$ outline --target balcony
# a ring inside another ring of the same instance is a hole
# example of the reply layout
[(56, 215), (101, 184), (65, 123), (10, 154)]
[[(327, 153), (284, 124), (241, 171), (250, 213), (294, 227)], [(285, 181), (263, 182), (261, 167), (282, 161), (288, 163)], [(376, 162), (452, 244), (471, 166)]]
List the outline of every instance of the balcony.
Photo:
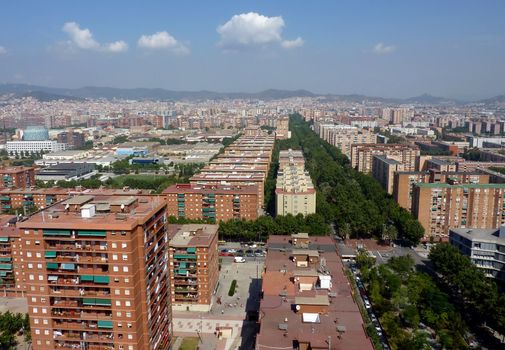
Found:
[(51, 288), (50, 291), (50, 295), (54, 296), (71, 297), (80, 297), (84, 296), (97, 297), (109, 297), (110, 295), (110, 291), (85, 290), (84, 288), (76, 289), (67, 289)]
[(54, 339), (58, 341), (74, 341), (81, 342), (79, 341), (94, 342), (112, 342), (114, 339), (114, 335), (111, 333), (106, 335), (104, 334), (100, 334), (88, 333), (84, 334), (80, 332), (59, 332), (60, 334), (55, 332)]
[(70, 310), (66, 310), (62, 309), (61, 311), (56, 311), (54, 308), (51, 314), (53, 317), (64, 318), (80, 319), (93, 320), (112, 319), (112, 313), (108, 312), (100, 312), (86, 311)]
[(48, 250), (61, 251), (80, 251), (78, 252), (87, 251), (95, 252), (93, 251), (102, 252), (106, 252), (108, 247), (107, 244), (93, 244), (85, 242), (77, 242), (75, 243), (70, 243), (66, 244), (62, 243), (52, 244), (48, 244), (44, 247)]

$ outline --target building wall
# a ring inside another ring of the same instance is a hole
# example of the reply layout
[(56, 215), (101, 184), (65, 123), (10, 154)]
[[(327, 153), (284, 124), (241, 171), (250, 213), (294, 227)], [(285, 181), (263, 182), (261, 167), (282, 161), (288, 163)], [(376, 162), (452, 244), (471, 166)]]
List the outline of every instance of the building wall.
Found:
[(375, 144), (371, 145), (363, 144), (351, 145), (351, 163), (354, 168), (361, 172), (370, 173), (372, 172), (373, 155), (385, 155), (389, 158), (394, 159), (402, 163), (405, 171), (416, 171), (416, 160), (420, 153), (420, 149), (416, 146), (397, 144)]
[(396, 161), (391, 162), (389, 159), (385, 159), (381, 156), (374, 156), (373, 159), (372, 169), (373, 171), (372, 175), (381, 185), (385, 189), (388, 194), (392, 194), (394, 185), (394, 176), (395, 172), (404, 170), (404, 165)]
[(312, 214), (316, 212), (316, 194), (315, 190), (310, 192), (295, 193), (291, 193), (282, 191), (276, 192), (276, 211), (277, 215), (284, 215), (291, 214), (295, 216), (300, 213), (304, 215)]
[(426, 230), (424, 240), (434, 239), (435, 241), (448, 239), (449, 228), (463, 228), (467, 227), (487, 229), (497, 228), (505, 223), (505, 213), (503, 210), (505, 188), (501, 185), (476, 187), (470, 185), (464, 186), (420, 186), (418, 185), (414, 187), (414, 193), (412, 205), (412, 212)]

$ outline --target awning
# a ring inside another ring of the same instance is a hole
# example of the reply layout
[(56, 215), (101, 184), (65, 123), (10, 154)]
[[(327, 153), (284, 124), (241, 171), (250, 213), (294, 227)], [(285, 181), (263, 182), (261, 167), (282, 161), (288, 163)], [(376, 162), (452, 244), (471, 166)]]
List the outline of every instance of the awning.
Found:
[(188, 253), (196, 253), (196, 247), (188, 247), (187, 250)]
[(0, 237), (0, 242), (8, 242), (9, 241), (9, 237)]
[(182, 262), (179, 264), (179, 268), (183, 268), (182, 269), (186, 268), (187, 264), (186, 262)]
[(0, 271), (0, 277), (6, 277), (7, 275), (7, 271)]
[(61, 269), (66, 270), (75, 270), (75, 264), (71, 263), (64, 263), (62, 264), (61, 265)]
[(45, 258), (56, 258), (56, 251), (46, 251), (45, 254)]
[(12, 264), (0, 264), (0, 269), (3, 270), (11, 270), (12, 268)]
[(54, 270), (58, 269), (58, 263), (56, 263), (50, 262), (52, 263), (47, 263), (46, 266), (47, 269), (51, 269)]
[(111, 300), (109, 299), (97, 299), (99, 298), (95, 299), (95, 305), (107, 306), (111, 306), (112, 304)]
[(56, 230), (46, 229), (44, 230), (43, 231), (43, 235), (46, 236), (69, 236), (71, 235), (71, 231), (69, 230)]
[(83, 298), (83, 305), (95, 305), (95, 298)]
[(110, 280), (109, 277), (110, 276), (94, 276), (94, 281), (95, 283), (108, 284)]
[(106, 237), (106, 231), (95, 231), (83, 230), (79, 230), (77, 233), (78, 236), (85, 236), (102, 237)]
[(98, 328), (105, 328), (112, 329), (113, 327), (113, 322), (111, 321), (99, 320), (97, 324)]
[(187, 274), (187, 270), (185, 269), (179, 269), (178, 272), (179, 275), (185, 275)]
[(11, 258), (9, 257), (0, 257), (0, 262), (11, 262)]
[(94, 278), (94, 276), (92, 275), (84, 275), (80, 276), (80, 281), (83, 282), (93, 282)]
[(59, 276), (58, 278), (58, 276), (50, 275), (48, 277), (48, 281), (58, 281)]

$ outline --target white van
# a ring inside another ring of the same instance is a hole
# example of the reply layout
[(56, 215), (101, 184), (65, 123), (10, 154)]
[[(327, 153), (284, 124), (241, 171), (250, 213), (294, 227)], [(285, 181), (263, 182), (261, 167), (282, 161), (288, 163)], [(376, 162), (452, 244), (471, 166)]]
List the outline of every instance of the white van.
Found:
[(245, 263), (246, 261), (247, 260), (243, 257), (235, 257), (234, 260), (235, 263)]

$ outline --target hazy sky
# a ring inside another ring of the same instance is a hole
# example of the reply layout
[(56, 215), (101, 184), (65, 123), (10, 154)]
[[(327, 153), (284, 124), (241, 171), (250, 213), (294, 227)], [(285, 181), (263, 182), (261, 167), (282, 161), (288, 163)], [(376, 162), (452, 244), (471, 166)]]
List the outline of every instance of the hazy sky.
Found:
[(89, 1), (17, 0), (1, 2), (0, 11), (0, 82), (30, 83), (58, 87), (104, 86), (123, 87), (159, 87), (176, 90), (257, 91), (268, 88), (291, 89), (302, 88), (321, 93), (357, 93), (389, 97), (408, 97), (426, 92), (434, 95), (462, 98), (480, 98), (505, 93), (505, 0), (391, 1), (278, 0), (252, 1), (190, 1)]

